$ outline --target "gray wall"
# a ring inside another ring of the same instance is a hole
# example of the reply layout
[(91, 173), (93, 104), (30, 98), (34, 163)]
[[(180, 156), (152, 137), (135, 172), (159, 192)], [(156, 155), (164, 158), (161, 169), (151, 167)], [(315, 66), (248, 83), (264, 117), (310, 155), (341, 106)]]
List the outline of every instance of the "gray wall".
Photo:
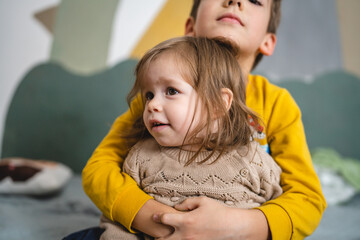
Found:
[(337, 13), (337, 6), (335, 0), (283, 0), (282, 11), (282, 20), (277, 35), (278, 40), (274, 54), (270, 57), (265, 57), (256, 70), (265, 74), (275, 81), (281, 78), (297, 77), (306, 78), (311, 78), (311, 76), (331, 70), (343, 68), (341, 50), (341, 46)]

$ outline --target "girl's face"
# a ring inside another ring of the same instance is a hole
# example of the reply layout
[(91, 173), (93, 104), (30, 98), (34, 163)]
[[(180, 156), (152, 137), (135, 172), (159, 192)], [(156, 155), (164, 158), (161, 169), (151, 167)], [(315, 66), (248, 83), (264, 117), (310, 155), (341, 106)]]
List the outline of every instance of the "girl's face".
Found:
[[(141, 93), (146, 102), (143, 117), (145, 125), (149, 132), (161, 146), (181, 146), (187, 133), (191, 133), (194, 128), (200, 124), (201, 120), (201, 105), (197, 93), (194, 89), (184, 78), (182, 72), (182, 67), (172, 53), (163, 53), (150, 63), (149, 67), (142, 80), (142, 86)], [(184, 148), (189, 149), (188, 143), (184, 142)]]

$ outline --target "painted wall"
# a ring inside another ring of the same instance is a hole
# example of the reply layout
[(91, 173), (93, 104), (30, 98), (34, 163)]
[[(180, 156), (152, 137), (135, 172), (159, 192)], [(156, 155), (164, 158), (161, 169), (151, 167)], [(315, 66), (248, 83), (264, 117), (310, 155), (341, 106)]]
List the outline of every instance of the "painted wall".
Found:
[[(135, 2), (131, 0), (111, 0), (101, 4), (95, 0), (20, 0), (14, 1), (0, 0), (0, 136), (2, 136), (4, 123), (8, 107), (17, 85), (30, 70), (41, 63), (46, 62), (56, 61), (75, 74), (90, 75), (100, 71), (105, 71), (121, 61), (133, 57), (139, 57), (148, 49), (155, 44), (170, 37), (183, 35), (184, 23), (188, 15), (192, 0), (139, 0)], [(358, 43), (360, 39), (360, 31), (356, 25), (359, 21), (360, 1), (356, 0), (285, 0), (283, 4), (283, 15), (282, 22), (278, 31), (278, 44), (272, 57), (264, 59), (256, 70), (265, 74), (275, 81), (279, 81), (284, 78), (300, 77), (305, 80), (311, 80), (314, 75), (337, 69), (345, 69), (360, 76), (360, 51)]]
[(336, 1), (332, 0), (317, 1), (307, 0), (298, 1), (294, 0), (287, 0), (282, 2), (282, 20), (278, 32), (278, 42), (273, 56), (264, 58), (264, 61), (259, 66), (258, 71), (265, 73), (273, 80), (279, 80), (285, 77), (289, 78), (300, 77), (312, 78), (313, 75), (334, 69), (342, 68), (343, 64), (341, 53), (341, 44), (340, 40)]
[(356, 0), (337, 0), (338, 13), (339, 19), (342, 47), (342, 52), (344, 67), (347, 70), (354, 73), (358, 76), (360, 76), (360, 43), (360, 28), (358, 24), (360, 23), (360, 17), (359, 13), (360, 7), (360, 1)]
[(2, 140), (3, 128), (8, 106), (15, 90), (18, 84), (28, 71), (41, 62), (48, 61), (53, 39), (51, 34), (35, 19), (34, 14), (44, 9), (50, 8), (55, 5), (59, 4), (59, 0), (22, 0), (14, 1), (0, 0), (0, 63), (0, 149)]

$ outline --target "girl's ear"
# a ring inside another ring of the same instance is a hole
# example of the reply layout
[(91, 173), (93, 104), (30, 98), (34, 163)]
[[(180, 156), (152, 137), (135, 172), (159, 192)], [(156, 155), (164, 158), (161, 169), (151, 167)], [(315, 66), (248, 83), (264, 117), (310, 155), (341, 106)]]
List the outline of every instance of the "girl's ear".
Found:
[(224, 103), (224, 105), (227, 111), (230, 109), (232, 103), (233, 97), (233, 92), (228, 88), (223, 88), (221, 89), (221, 93)]
[[(229, 111), (230, 108), (233, 100), (233, 92), (228, 88), (221, 88), (221, 95), (223, 100), (224, 106), (226, 111)], [(223, 108), (219, 108), (221, 109), (215, 109), (214, 112), (215, 110), (213, 117), (214, 120), (217, 119), (221, 118), (227, 113), (223, 112)]]
[(186, 22), (185, 27), (185, 35), (188, 36), (195, 36), (195, 32), (194, 27), (195, 21), (193, 17), (189, 17)]
[(275, 34), (271, 33), (267, 33), (261, 45), (259, 50), (263, 55), (268, 56), (272, 55), (275, 49), (276, 41), (277, 41), (276, 36)]

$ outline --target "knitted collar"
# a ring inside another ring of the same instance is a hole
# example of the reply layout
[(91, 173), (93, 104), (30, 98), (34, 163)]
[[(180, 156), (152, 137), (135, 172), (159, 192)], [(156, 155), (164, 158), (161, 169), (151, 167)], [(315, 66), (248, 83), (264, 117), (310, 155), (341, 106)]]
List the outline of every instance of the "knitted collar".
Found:
[[(178, 147), (166, 147), (160, 146), (160, 149), (161, 153), (166, 155), (174, 159), (178, 159), (180, 163), (181, 163), (185, 164), (196, 152), (184, 150), (182, 150)], [(197, 158), (196, 158), (194, 162), (197, 163), (201, 162), (203, 160), (208, 157), (211, 153), (211, 151), (203, 150), (205, 151), (201, 151)], [(206, 164), (210, 164), (214, 162), (217, 158), (220, 153), (221, 152), (217, 151), (204, 163)], [(227, 155), (227, 153), (224, 153), (223, 156)]]

